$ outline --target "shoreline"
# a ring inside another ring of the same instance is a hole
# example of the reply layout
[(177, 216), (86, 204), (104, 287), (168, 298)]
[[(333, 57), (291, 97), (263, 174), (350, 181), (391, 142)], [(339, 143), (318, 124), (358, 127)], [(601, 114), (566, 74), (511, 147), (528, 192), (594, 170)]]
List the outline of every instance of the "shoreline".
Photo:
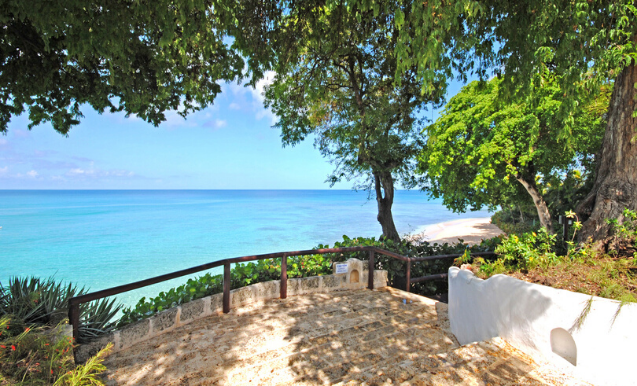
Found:
[(490, 223), (491, 217), (483, 217), (481, 218), (475, 218), (461, 219), (433, 224), (422, 227), (418, 230), (406, 236), (405, 239), (417, 244), (424, 242), (443, 244), (446, 243), (458, 243), (460, 238), (467, 244), (471, 245), (478, 244), (484, 239), (492, 238), (505, 233), (495, 225)]

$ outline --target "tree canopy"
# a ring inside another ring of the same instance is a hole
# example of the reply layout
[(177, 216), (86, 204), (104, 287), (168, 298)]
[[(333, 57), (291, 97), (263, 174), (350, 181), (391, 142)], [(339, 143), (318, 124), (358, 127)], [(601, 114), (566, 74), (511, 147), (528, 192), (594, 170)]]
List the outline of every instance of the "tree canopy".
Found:
[(72, 0), (60, 2), (9, 0), (0, 4), (1, 31), (0, 56), (0, 132), (6, 132), (11, 117), (28, 111), (30, 126), (50, 121), (56, 131), (64, 134), (83, 117), (81, 110), (85, 104), (101, 113), (107, 110), (134, 114), (155, 126), (164, 120), (164, 110), (178, 110), (182, 116), (210, 104), (221, 90), (218, 80), (232, 80), (240, 76), (244, 63), (239, 53), (224, 44), (225, 26), (232, 21), (227, 9), (215, 1), (170, 1), (166, 0), (125, 2), (120, 1)]
[(485, 206), (493, 208), (516, 201), (520, 204), (530, 201), (535, 205), (542, 226), (552, 230), (551, 214), (544, 196), (551, 184), (558, 185), (568, 178), (573, 178), (575, 170), (584, 169), (585, 173), (592, 174), (590, 170), (601, 143), (605, 127), (604, 115), (596, 106), (608, 104), (608, 92), (598, 94), (598, 100), (575, 111), (569, 136), (559, 136), (562, 127), (558, 112), (561, 107), (561, 91), (555, 83), (547, 82), (523, 103), (502, 103), (498, 97), (501, 80), (494, 79), (486, 83), (474, 81), (450, 100), (440, 118), (424, 130), (428, 142), (419, 156), (419, 170), (426, 173), (430, 182), (429, 191), (435, 197), (443, 196), (443, 204), (455, 211), (478, 210)]
[(290, 49), (297, 52), (287, 62), (278, 62), (273, 84), (266, 90), (266, 102), (280, 119), (275, 126), (281, 129), (283, 145), (293, 145), (314, 134), (318, 149), (335, 164), (335, 170), (328, 179), (332, 184), (342, 179), (362, 179), (362, 186), (374, 189), (378, 206), (378, 218), (385, 237), (400, 240), (391, 215), (395, 181), (399, 179), (406, 188), (414, 185), (415, 154), (420, 147), (418, 135), (421, 127), (415, 115), (426, 103), (439, 100), (439, 93), (422, 95), (420, 85), (416, 80), (416, 68), (402, 72), (400, 85), (393, 83), (398, 63), (394, 54), (397, 36), (393, 15), (380, 10), (357, 14), (340, 5), (333, 7), (315, 7), (311, 15), (298, 15), (292, 8), (281, 24), (299, 22), (305, 26), (299, 29)]
[(583, 241), (590, 237), (598, 241), (604, 241), (610, 229), (605, 219), (622, 218), (623, 208), (637, 209), (637, 148), (631, 145), (637, 123), (634, 118), (637, 76), (637, 8), (632, 0), (564, 0), (536, 1), (464, 0), (452, 2), (435, 0), (424, 2), (414, 2), (408, 14), (396, 8), (401, 37), (396, 51), (401, 65), (410, 66), (416, 62), (425, 92), (433, 87), (433, 80), (448, 79), (456, 73), (462, 78), (474, 73), (484, 80), (492, 73), (502, 77), (501, 96), (513, 100), (521, 95), (528, 95), (543, 77), (557, 77), (562, 101), (558, 116), (564, 120), (559, 137), (568, 137), (573, 112), (582, 103), (586, 103), (602, 84), (612, 80), (614, 87), (608, 113), (608, 122), (601, 149), (595, 183), (587, 197), (577, 208), (581, 218), (586, 220), (579, 236)]
[[(71, 0), (59, 3), (11, 0), (0, 5), (3, 26), (0, 47), (0, 132), (5, 132), (11, 117), (28, 111), (31, 125), (47, 122), (64, 135), (82, 117), (81, 108), (86, 104), (98, 111), (125, 111), (156, 125), (163, 120), (165, 110), (178, 110), (183, 115), (212, 103), (220, 88), (218, 81), (240, 77), (244, 66), (241, 54), (247, 58), (253, 84), (267, 69), (290, 75), (304, 64), (331, 64), (313, 69), (339, 82), (348, 77), (357, 83), (368, 77), (386, 88), (373, 86), (367, 94), (370, 101), (363, 114), (361, 100), (347, 99), (345, 87), (335, 91), (339, 99), (349, 101), (333, 119), (360, 121), (360, 128), (340, 124), (341, 138), (324, 136), (360, 161), (360, 167), (382, 150), (367, 145), (346, 147), (344, 138), (355, 138), (363, 144), (374, 135), (370, 127), (393, 127), (386, 133), (398, 133), (409, 112), (396, 110), (407, 89), (417, 100), (436, 99), (455, 75), (464, 81), (472, 74), (485, 80), (494, 74), (500, 76), (499, 96), (515, 103), (539, 89), (546, 79), (557, 79), (559, 107), (554, 113), (560, 142), (571, 135), (575, 110), (588, 103), (601, 85), (613, 80), (614, 88), (594, 185), (577, 210), (586, 221), (580, 236), (602, 240), (610, 230), (605, 219), (620, 217), (624, 208), (637, 209), (637, 147), (632, 146), (637, 121), (634, 117), (637, 76), (637, 8), (632, 0), (523, 0), (519, 1), (485, 0), (433, 1), (420, 2), (352, 0), (299, 1), (249, 0), (234, 3), (221, 0), (108, 2)], [(290, 143), (307, 135), (298, 124), (281, 123), (289, 126)], [(322, 52), (323, 57), (336, 57), (342, 64), (311, 59), (308, 55)], [(307, 93), (317, 104), (320, 99), (314, 90)], [(322, 147), (327, 154), (336, 155), (335, 148)], [(305, 115), (304, 106), (289, 117)], [(420, 87), (421, 95), (412, 94), (413, 85)], [(353, 173), (355, 163), (342, 163)], [(376, 116), (386, 122), (371, 125)], [(372, 52), (379, 57), (378, 62), (369, 60)], [(338, 48), (335, 52), (323, 51), (326, 47)], [(387, 190), (381, 181), (377, 191)], [(410, 107), (414, 99), (404, 99)], [(389, 160), (390, 153), (379, 158)]]

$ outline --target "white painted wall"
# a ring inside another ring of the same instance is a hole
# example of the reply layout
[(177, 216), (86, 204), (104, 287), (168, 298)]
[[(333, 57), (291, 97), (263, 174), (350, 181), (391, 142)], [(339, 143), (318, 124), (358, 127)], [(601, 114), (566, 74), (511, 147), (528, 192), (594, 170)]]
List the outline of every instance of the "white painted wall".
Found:
[[(620, 302), (530, 283), (503, 275), (496, 275), (486, 280), (479, 279), (467, 270), (451, 267), (449, 271), (449, 317), (452, 331), (462, 345), (497, 337), (503, 338), (511, 344), (535, 358), (546, 360), (561, 367), (567, 367), (577, 376), (599, 385), (637, 385), (637, 304), (627, 304), (619, 309)], [(590, 302), (590, 310), (579, 327), (577, 322)], [(569, 334), (575, 343), (575, 349), (569, 341)], [(563, 356), (577, 365), (571, 365)], [(553, 351), (563, 354), (558, 356)]]

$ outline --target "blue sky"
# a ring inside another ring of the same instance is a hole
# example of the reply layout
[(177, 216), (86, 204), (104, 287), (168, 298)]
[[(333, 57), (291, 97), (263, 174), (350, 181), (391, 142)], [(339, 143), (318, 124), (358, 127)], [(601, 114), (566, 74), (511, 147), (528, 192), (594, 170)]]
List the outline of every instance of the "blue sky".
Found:
[[(213, 106), (191, 115), (185, 120), (173, 112), (167, 112), (167, 120), (157, 128), (135, 117), (126, 118), (124, 114), (98, 114), (87, 106), (82, 110), (86, 118), (65, 137), (54, 131), (49, 123), (29, 129), (26, 114), (13, 118), (8, 128), (8, 134), (0, 137), (0, 189), (328, 189), (330, 185), (324, 182), (333, 167), (314, 147), (311, 139), (295, 147), (282, 147), (278, 130), (271, 127), (276, 119), (271, 112), (263, 108), (263, 98), (261, 94), (265, 81), (261, 81), (255, 89), (236, 84), (226, 84)], [(350, 189), (353, 183), (344, 181), (333, 188)], [(455, 94), (462, 85), (453, 83), (449, 95)]]

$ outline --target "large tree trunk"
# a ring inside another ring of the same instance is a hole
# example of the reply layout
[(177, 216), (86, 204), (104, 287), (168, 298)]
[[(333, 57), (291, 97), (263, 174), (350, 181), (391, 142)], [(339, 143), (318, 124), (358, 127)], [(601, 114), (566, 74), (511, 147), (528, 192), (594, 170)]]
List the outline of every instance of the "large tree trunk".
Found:
[(383, 237), (398, 242), (401, 240), (395, 226), (391, 210), (393, 204), (394, 192), (393, 178), (390, 172), (373, 172), (374, 179), (376, 198), (378, 209), (377, 219), (381, 225), (383, 233)]
[(580, 241), (586, 241), (590, 238), (600, 247), (606, 244), (610, 228), (605, 220), (613, 218), (621, 218), (622, 211), (626, 208), (637, 210), (637, 141), (636, 134), (637, 118), (633, 117), (636, 105), (636, 96), (637, 68), (633, 62), (621, 72), (615, 81), (609, 108), (608, 122), (603, 141), (595, 183), (589, 195), (580, 203), (576, 209), (581, 219), (586, 220), (579, 234)]
[(553, 230), (551, 218), (548, 208), (545, 202), (537, 188), (535, 180), (530, 181), (520, 176), (515, 178), (521, 183), (532, 198), (537, 211), (540, 223), (542, 227), (546, 228), (549, 233), (554, 233)]

